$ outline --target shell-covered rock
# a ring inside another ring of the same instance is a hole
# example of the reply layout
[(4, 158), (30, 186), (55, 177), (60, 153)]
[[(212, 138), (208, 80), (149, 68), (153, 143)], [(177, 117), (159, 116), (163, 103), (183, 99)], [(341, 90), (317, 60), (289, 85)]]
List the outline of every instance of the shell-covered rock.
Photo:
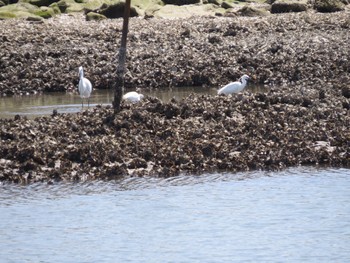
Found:
[[(10, 120), (0, 120), (0, 181), (23, 183), (40, 181), (110, 179), (122, 176), (171, 176), (181, 173), (199, 173), (215, 171), (241, 171), (253, 169), (282, 169), (288, 166), (307, 165), (322, 165), (350, 167), (349, 92), (350, 83), (348, 37), (350, 25), (348, 11), (331, 14), (304, 13), (259, 17), (243, 17), (193, 18), (185, 20), (144, 19), (136, 18), (130, 20), (125, 84), (126, 88), (163, 88), (171, 86), (188, 86), (198, 85), (218, 87), (247, 73), (252, 77), (252, 81), (266, 85), (269, 92), (253, 94), (246, 92), (232, 96), (202, 96), (192, 95), (180, 101), (173, 100), (167, 103), (150, 97), (135, 105), (123, 104), (121, 112), (114, 117), (111, 107), (98, 107), (76, 114), (56, 114), (31, 120), (18, 116)], [(84, 66), (85, 74), (97, 90), (114, 87), (117, 56), (122, 20), (87, 21), (81, 16), (58, 16), (40, 23), (17, 20), (0, 21), (0, 93), (6, 95), (31, 93), (45, 91), (75, 91), (78, 83), (78, 66)]]
[(267, 93), (251, 94), (247, 92), (233, 96), (192, 95), (180, 101), (172, 100), (166, 104), (156, 98), (148, 97), (138, 104), (122, 104), (122, 111), (114, 117), (111, 107), (96, 107), (77, 114), (56, 114), (31, 120), (19, 116), (10, 120), (0, 120), (0, 181), (26, 183), (39, 181), (48, 182), (60, 180), (68, 180), (111, 179), (123, 176), (148, 176), (165, 177), (188, 173), (195, 174), (217, 171), (242, 171), (258, 169), (282, 169), (289, 166), (308, 165), (320, 165), (350, 167), (350, 132), (349, 127), (350, 119), (349, 108), (344, 107), (344, 103), (350, 102), (339, 91), (333, 92), (327, 89), (324, 94), (307, 92), (302, 95), (299, 91), (301, 87), (287, 86), (283, 92), (272, 90)]
[[(161, 88), (175, 86), (211, 86), (218, 87), (238, 78), (245, 73), (251, 76), (253, 82), (269, 85), (281, 85), (285, 83), (303, 83), (323, 86), (329, 83), (345, 86), (350, 83), (349, 71), (350, 65), (348, 45), (348, 34), (350, 26), (349, 13), (345, 11), (331, 14), (305, 13), (297, 13), (263, 17), (232, 17), (177, 19), (169, 20), (132, 18), (130, 22), (125, 82), (126, 88)], [(115, 81), (118, 49), (120, 44), (122, 19), (95, 21), (86, 21), (83, 16), (71, 16), (64, 15), (39, 23), (32, 23), (20, 20), (10, 20), (0, 21), (0, 95), (22, 94), (46, 91), (75, 91), (78, 83), (78, 66), (84, 66), (85, 73), (96, 89), (107, 89), (112, 87)]]

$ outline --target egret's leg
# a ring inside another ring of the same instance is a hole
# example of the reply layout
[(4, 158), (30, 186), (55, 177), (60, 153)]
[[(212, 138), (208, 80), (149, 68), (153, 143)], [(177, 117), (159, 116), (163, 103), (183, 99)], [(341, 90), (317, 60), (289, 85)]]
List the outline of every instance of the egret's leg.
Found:
[(88, 99), (88, 109), (89, 107), (89, 97)]

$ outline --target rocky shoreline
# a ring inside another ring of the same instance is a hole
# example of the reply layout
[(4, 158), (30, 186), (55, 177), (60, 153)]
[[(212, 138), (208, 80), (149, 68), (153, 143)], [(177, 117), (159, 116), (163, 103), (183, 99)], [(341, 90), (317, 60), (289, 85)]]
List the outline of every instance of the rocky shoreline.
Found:
[[(10, 120), (0, 120), (0, 181), (20, 183), (111, 179), (123, 176), (173, 176), (181, 173), (198, 174), (215, 171), (230, 172), (260, 169), (282, 169), (289, 166), (308, 165), (320, 165), (350, 167), (350, 64), (348, 47), (350, 22), (348, 11), (329, 14), (309, 12), (261, 17), (215, 17), (166, 20), (133, 18), (130, 23), (128, 58), (125, 86), (129, 88), (166, 88), (170, 86), (219, 86), (235, 79), (247, 72), (255, 83), (266, 84), (268, 93), (251, 94), (247, 91), (234, 96), (205, 96), (193, 95), (180, 101), (162, 102), (155, 98), (148, 97), (140, 103), (132, 105), (123, 103), (121, 112), (114, 118), (110, 107), (95, 107), (77, 114), (56, 114), (31, 120), (18, 116)], [(0, 21), (0, 93), (4, 95), (25, 94), (47, 91), (61, 91), (76, 92), (78, 80), (78, 66), (84, 66), (86, 75), (97, 89), (111, 88), (114, 82), (115, 60), (120, 36), (121, 20), (85, 21), (81, 15), (69, 16), (65, 15), (37, 23), (19, 20)]]

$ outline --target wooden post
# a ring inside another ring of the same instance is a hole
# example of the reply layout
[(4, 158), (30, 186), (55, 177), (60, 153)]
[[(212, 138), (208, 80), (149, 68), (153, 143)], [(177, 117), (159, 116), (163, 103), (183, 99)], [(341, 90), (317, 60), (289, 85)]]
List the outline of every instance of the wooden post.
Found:
[(125, 66), (126, 58), (126, 48), (128, 29), (129, 20), (130, 14), (130, 10), (131, 0), (126, 0), (124, 8), (124, 12), (123, 25), (122, 32), (121, 45), (119, 51), (118, 61), (117, 74), (115, 88), (114, 99), (113, 103), (114, 111), (115, 114), (119, 112), (123, 93), (124, 81)]

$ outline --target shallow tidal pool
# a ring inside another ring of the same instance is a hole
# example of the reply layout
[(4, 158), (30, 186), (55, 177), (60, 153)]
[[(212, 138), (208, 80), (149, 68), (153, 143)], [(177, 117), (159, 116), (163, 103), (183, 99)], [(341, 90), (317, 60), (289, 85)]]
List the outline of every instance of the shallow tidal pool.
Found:
[[(55, 109), (59, 113), (74, 113), (82, 110), (82, 101), (78, 93), (65, 93), (59, 92), (61, 93), (48, 93), (22, 96), (4, 97), (0, 97), (0, 118), (11, 118), (17, 115), (25, 116), (32, 118), (39, 116), (48, 115), (52, 114)], [(217, 88), (191, 87), (173, 87), (175, 88), (170, 88), (155, 90), (141, 91), (144, 95), (156, 97), (163, 101), (168, 101), (173, 98), (178, 100), (190, 95), (191, 93), (200, 94), (205, 94), (217, 96)], [(94, 107), (97, 105), (111, 105), (114, 98), (114, 90), (93, 90), (90, 100), (90, 107)], [(268, 88), (261, 86), (256, 86), (251, 84), (246, 87), (249, 92), (266, 92)], [(87, 109), (87, 101), (85, 100), (83, 109)], [(126, 90), (125, 93), (131, 91), (133, 90)]]

